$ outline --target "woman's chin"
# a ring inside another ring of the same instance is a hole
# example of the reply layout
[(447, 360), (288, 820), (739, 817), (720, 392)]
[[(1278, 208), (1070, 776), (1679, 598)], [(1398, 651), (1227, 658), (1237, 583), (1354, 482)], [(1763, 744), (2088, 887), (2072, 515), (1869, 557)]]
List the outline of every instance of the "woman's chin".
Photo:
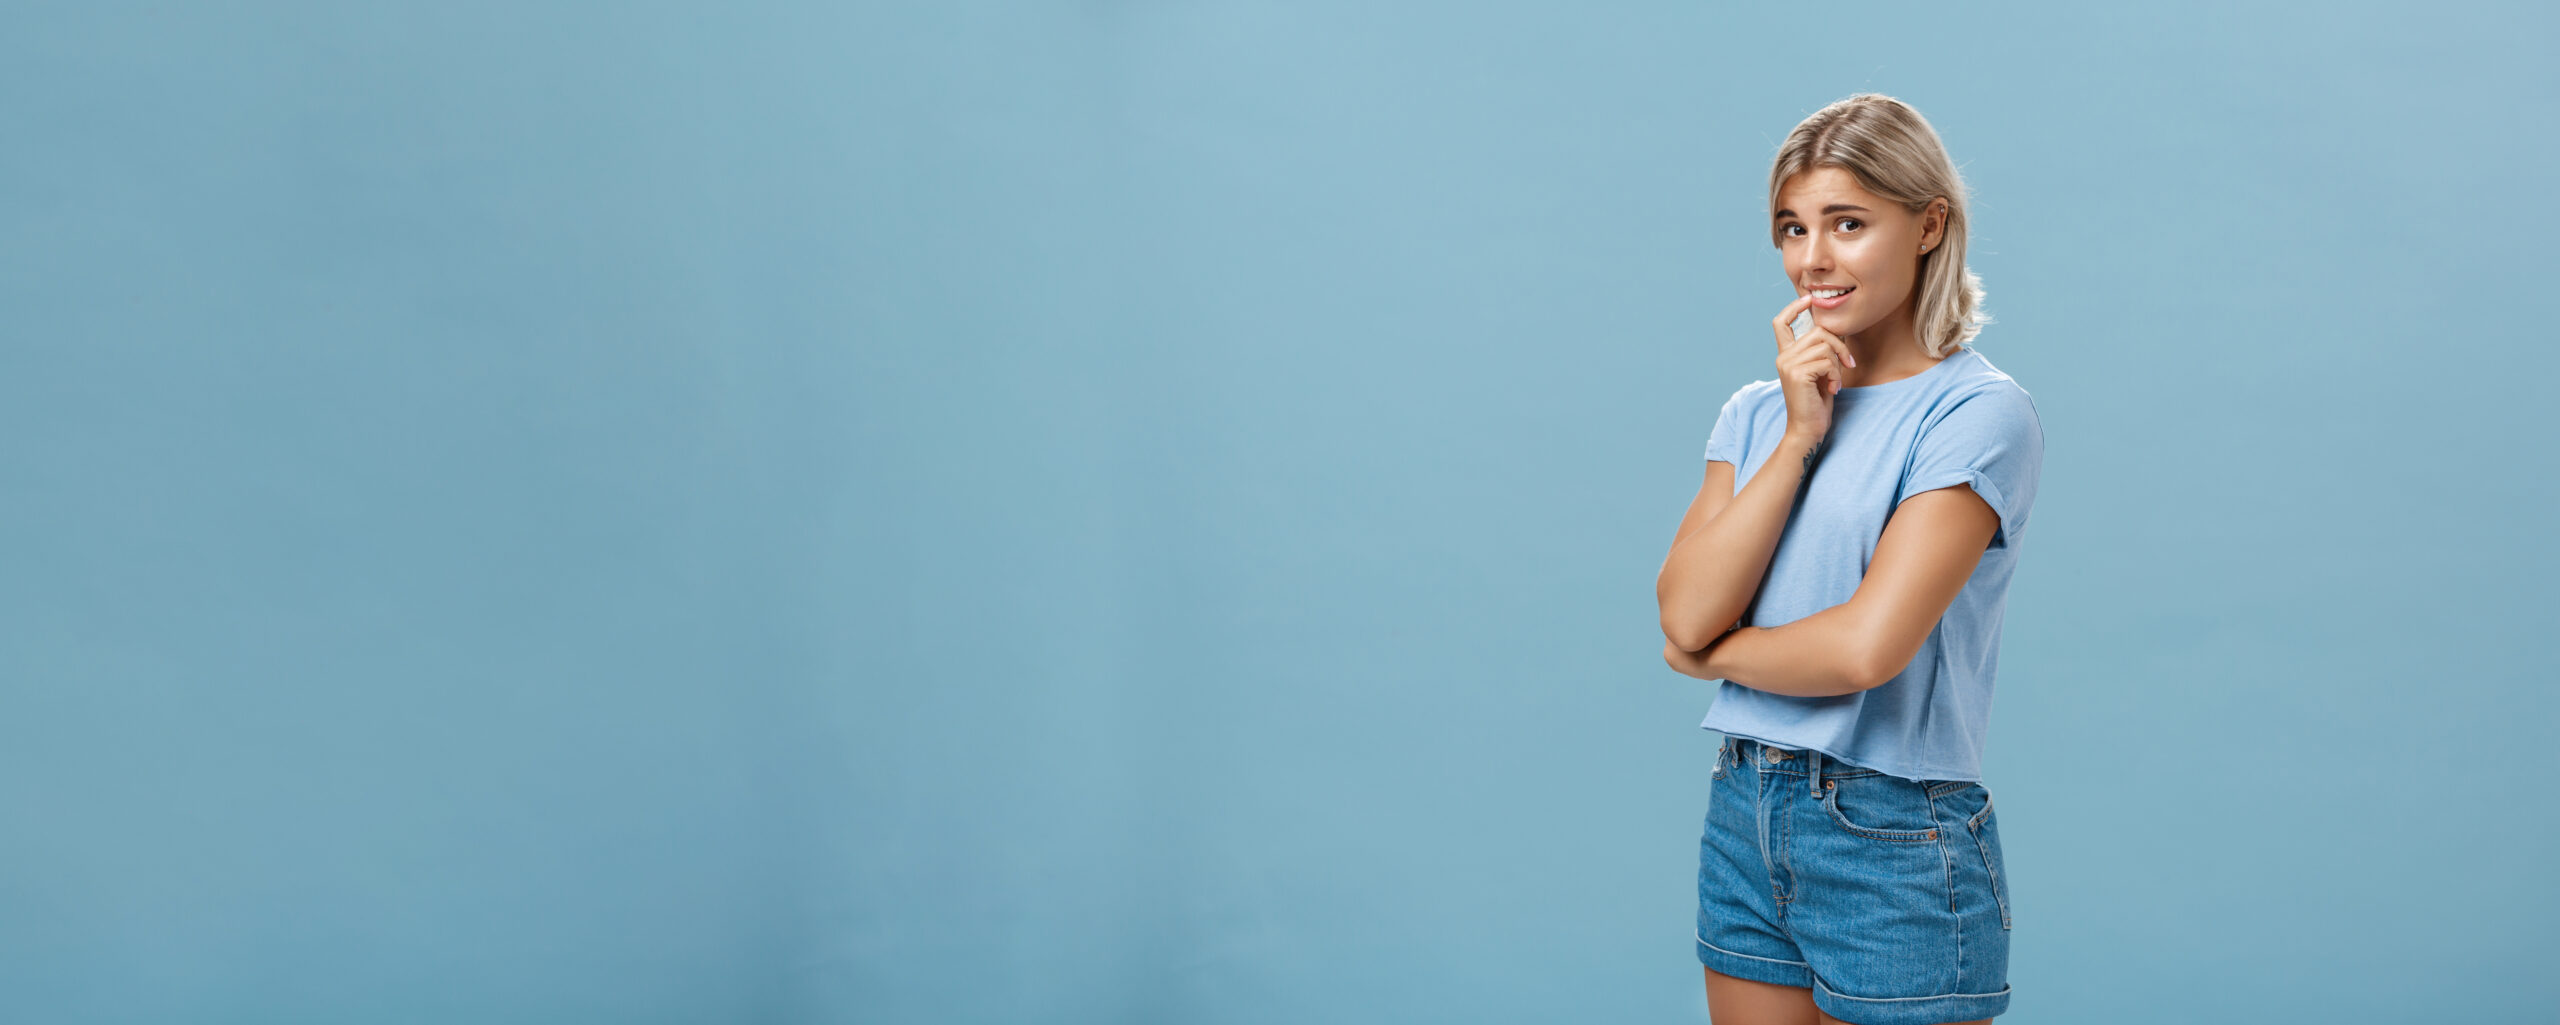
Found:
[(1858, 325), (1853, 325), (1850, 318), (1836, 311), (1825, 311), (1817, 314), (1814, 321), (1815, 325), (1835, 335), (1845, 337)]

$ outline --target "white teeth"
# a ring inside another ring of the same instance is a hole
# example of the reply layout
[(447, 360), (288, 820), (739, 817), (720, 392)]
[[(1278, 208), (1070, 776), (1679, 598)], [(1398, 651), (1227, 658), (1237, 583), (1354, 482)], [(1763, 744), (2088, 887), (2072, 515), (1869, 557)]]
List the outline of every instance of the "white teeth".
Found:
[(1817, 298), (1832, 298), (1846, 293), (1850, 289), (1833, 289), (1829, 290), (1816, 290), (1809, 293)]

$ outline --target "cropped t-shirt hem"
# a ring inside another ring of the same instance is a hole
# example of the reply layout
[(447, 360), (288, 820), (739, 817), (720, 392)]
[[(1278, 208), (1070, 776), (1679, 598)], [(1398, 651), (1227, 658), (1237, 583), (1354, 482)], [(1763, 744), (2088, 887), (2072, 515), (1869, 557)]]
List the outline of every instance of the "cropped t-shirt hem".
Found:
[(1753, 740), (1769, 746), (1793, 750), (1811, 750), (1823, 754), (1827, 759), (1917, 782), (1961, 781), (1979, 783), (1983, 782), (1979, 773), (1956, 770), (1905, 770), (1909, 767), (1877, 765), (1841, 755), (1822, 746), (1764, 737), (1702, 725), (1702, 729), (1714, 731), (1726, 736)]

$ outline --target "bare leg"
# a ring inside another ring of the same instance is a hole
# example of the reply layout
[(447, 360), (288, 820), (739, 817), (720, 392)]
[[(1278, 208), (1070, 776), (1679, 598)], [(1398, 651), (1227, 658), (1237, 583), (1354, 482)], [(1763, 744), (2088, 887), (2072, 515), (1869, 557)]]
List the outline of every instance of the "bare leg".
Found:
[(1813, 1001), (1811, 989), (1763, 982), (1724, 975), (1702, 965), (1712, 1025), (1821, 1025), (1822, 1015)]

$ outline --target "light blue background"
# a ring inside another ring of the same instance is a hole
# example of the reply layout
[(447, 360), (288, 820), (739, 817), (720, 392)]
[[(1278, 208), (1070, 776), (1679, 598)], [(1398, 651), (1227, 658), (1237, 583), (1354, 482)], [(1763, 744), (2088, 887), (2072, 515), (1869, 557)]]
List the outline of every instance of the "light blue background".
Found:
[(2522, 1020), (2546, 1016), (2560, 902), (2548, 742), (2554, 734), (2551, 369), (2553, 21), (2546, 6), (1981, 8), (1095, 2), (1047, 4), (18, 4), (0, 34), (0, 527), (8, 536), (0, 727), (0, 1019), (18, 1022), (1703, 1022), (1693, 874), (1716, 736), (1695, 728), (1712, 690), (1663, 666), (1651, 590), (1721, 398), (1773, 368), (1768, 319), (1790, 296), (1762, 222), (1771, 149), (1802, 115), (1864, 89), (1906, 98), (1933, 120), (1978, 193), (1971, 253), (1997, 319), (1978, 344), (2036, 396), (2050, 442), (2035, 531), (2012, 590), (1987, 775), (1999, 798), (2016, 914), (2011, 1022)]

